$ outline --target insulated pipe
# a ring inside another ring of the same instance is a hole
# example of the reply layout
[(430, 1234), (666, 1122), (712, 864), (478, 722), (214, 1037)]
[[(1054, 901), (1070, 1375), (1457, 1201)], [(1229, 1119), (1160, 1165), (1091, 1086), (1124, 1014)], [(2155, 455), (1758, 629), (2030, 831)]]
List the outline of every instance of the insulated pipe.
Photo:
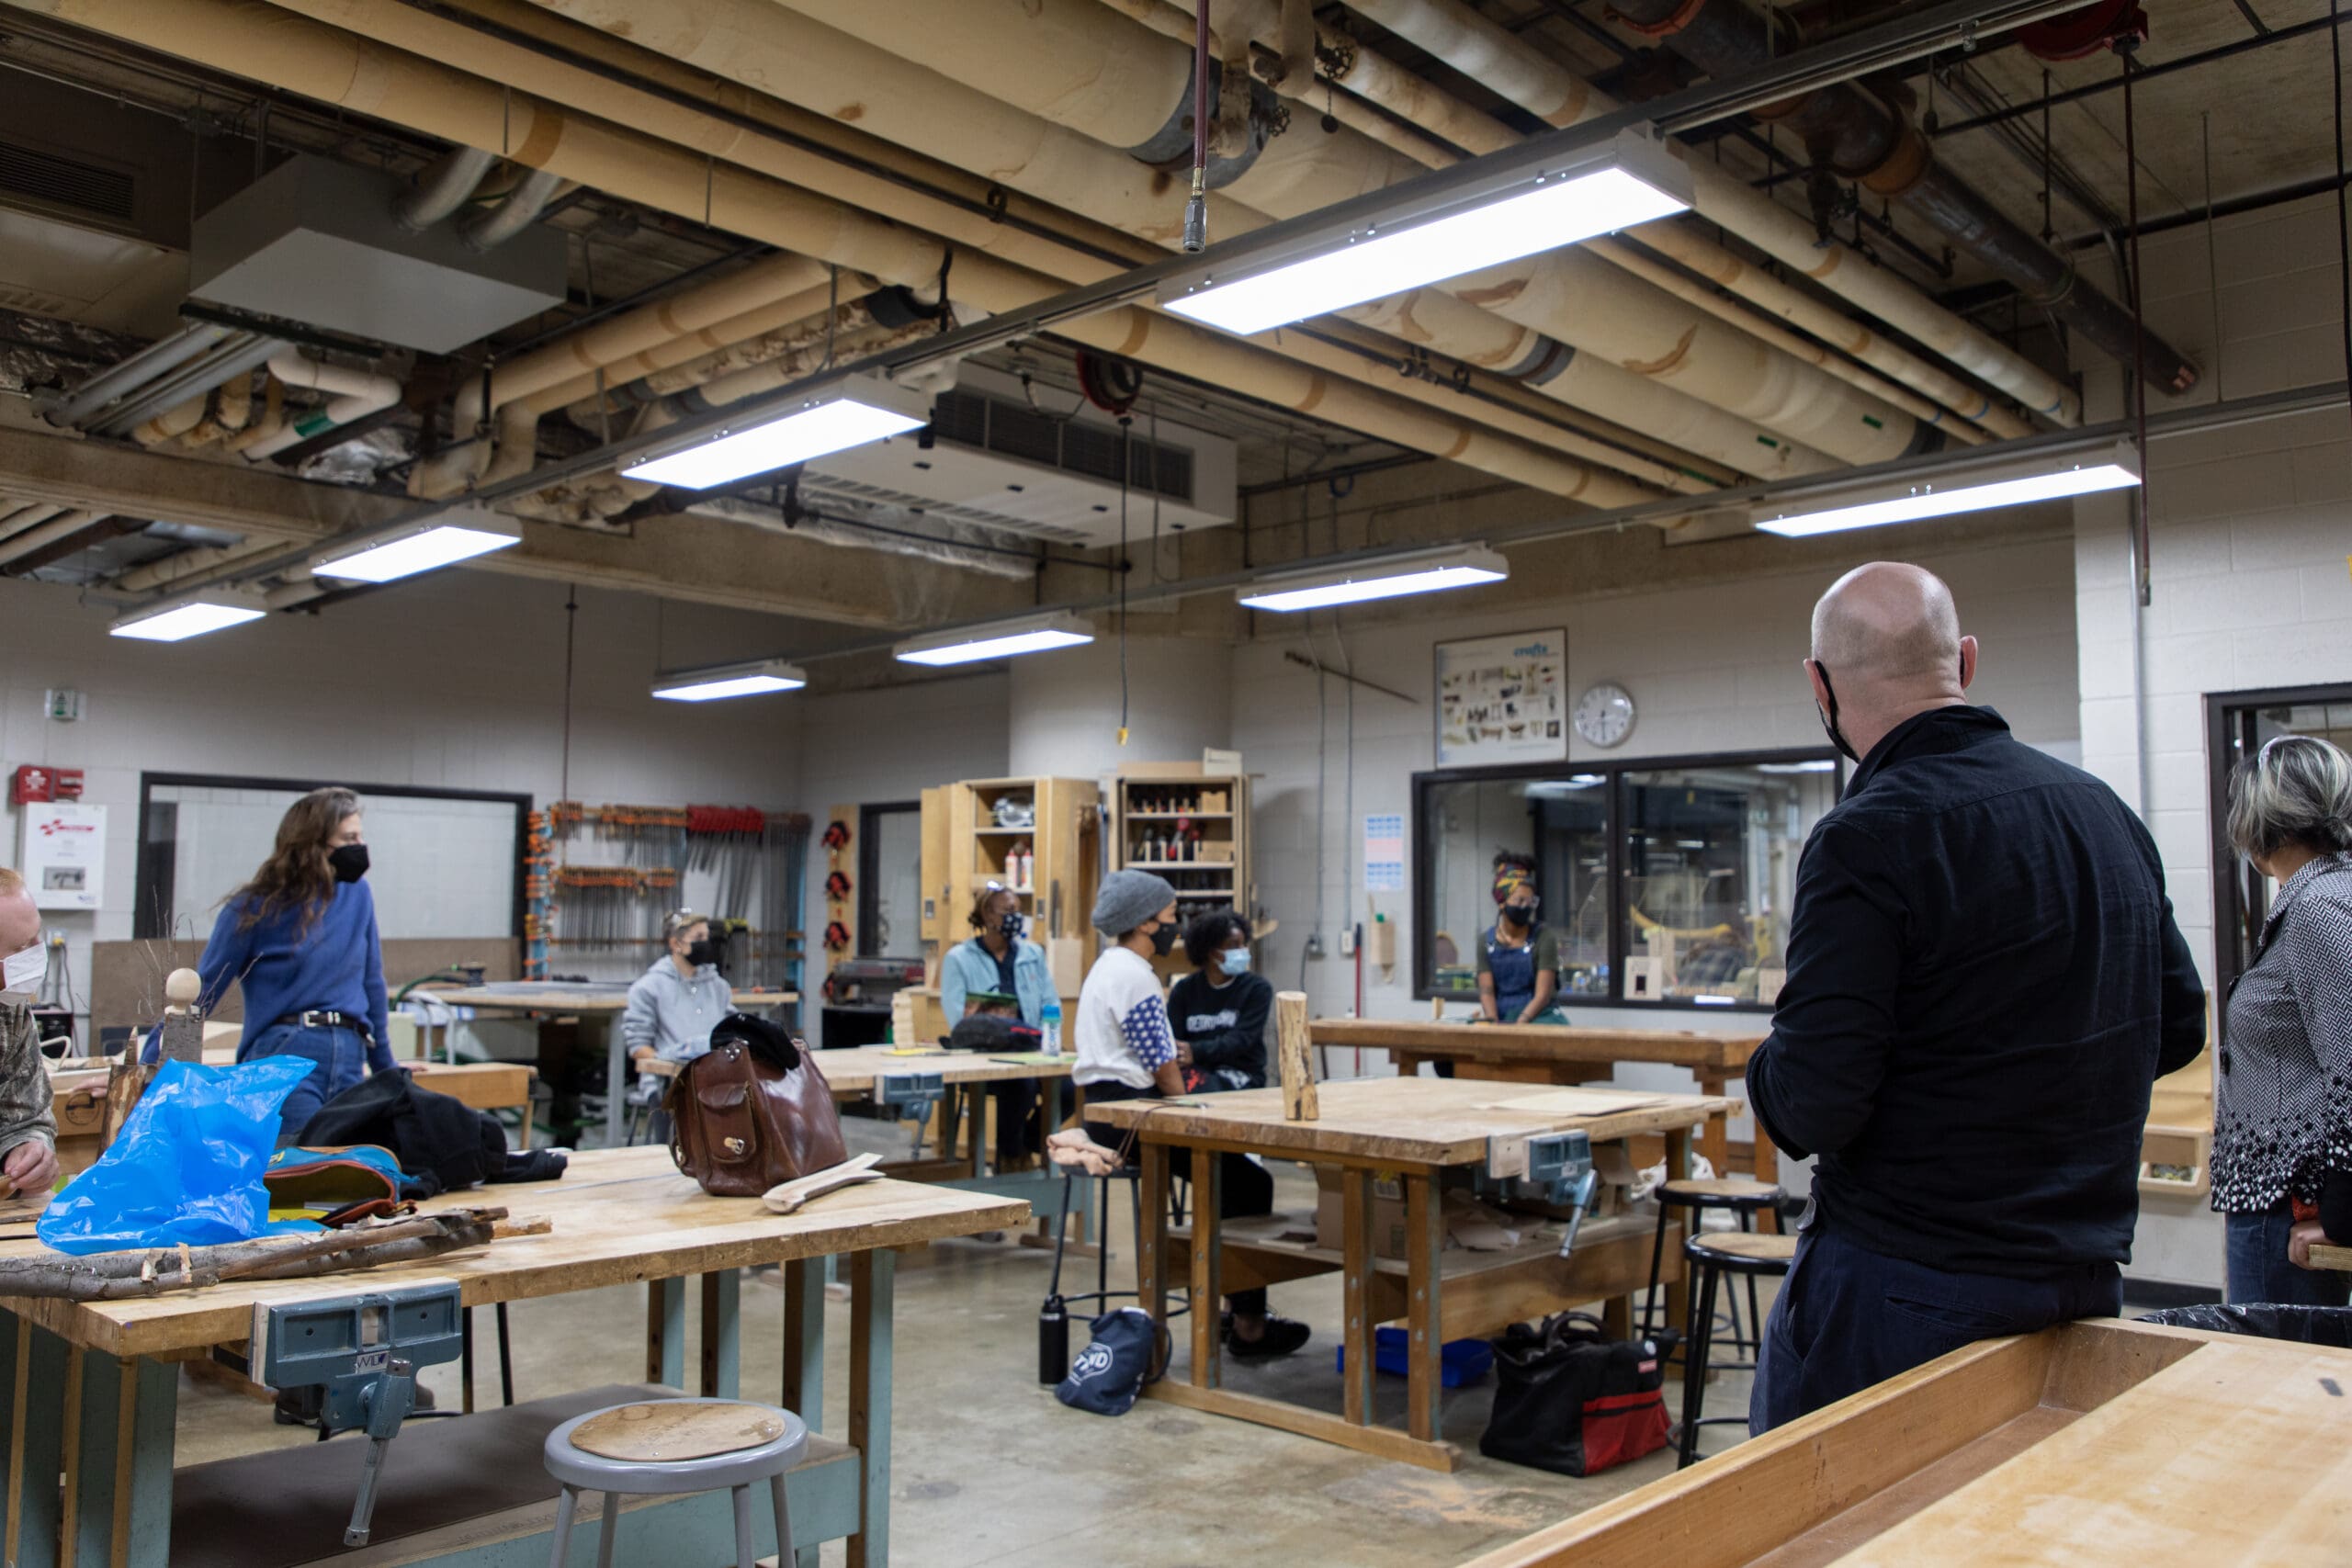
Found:
[[(853, 89), (860, 124), (895, 142), (998, 178), (1171, 248), (1181, 237), (1181, 207), (1172, 177), (1156, 186), (1135, 159), (1070, 130), (1048, 124), (980, 91), (762, 0), (719, 0), (690, 10), (636, 0), (539, 0), (548, 9), (607, 28), (689, 62), (831, 106)], [(1704, 457), (1760, 478), (1819, 471), (1835, 464), (1745, 421), (1697, 403), (1679, 390), (1657, 386), (1629, 396), (1627, 376), (1600, 359), (1538, 344), (1511, 322), (1425, 290), (1411, 341), (1470, 363), (1506, 370), (1521, 364), (1549, 366), (1559, 372), (1537, 386), (1543, 395), (1676, 442)], [(1231, 234), (1264, 226), (1263, 214), (1212, 191), (1209, 220), (1215, 232)], [(1348, 373), (1347, 357), (1316, 354), (1299, 333), (1281, 336), (1281, 352)], [(1406, 396), (1460, 404), (1441, 389), (1408, 385)], [(1603, 446), (1580, 454), (1608, 463)], [(1481, 423), (1501, 424), (1482, 408)]]
[(105, 585), (108, 592), (145, 592), (249, 558), (282, 553), (287, 547), (284, 538), (270, 538), (219, 547), (195, 547), (135, 568), (107, 581)]
[(254, 446), (277, 434), (284, 426), (284, 384), (273, 375), (265, 375), (263, 414), (225, 442), (225, 450), (233, 453), (242, 453)]
[(88, 511), (65, 511), (32, 527), (12, 535), (0, 543), (0, 567), (62, 540), (102, 520), (107, 514)]
[[(2193, 388), (2199, 372), (2175, 347), (2137, 327), (2126, 308), (2077, 276), (2072, 263), (2048, 249), (1959, 176), (1939, 164), (1927, 141), (1905, 119), (1851, 84), (1838, 83), (1769, 106), (1769, 118), (1793, 130), (1814, 157), (1878, 195), (1900, 201), (1969, 254), (2130, 370), (2143, 364), (2145, 378), (2157, 389), (2177, 394)], [(1628, 0), (1615, 8), (1619, 16), (1717, 78), (1768, 65), (1773, 51), (1761, 19), (1738, 0)]]
[(194, 452), (243, 430), (251, 420), (253, 402), (251, 377), (249, 373), (231, 378), (212, 393), (212, 411), (209, 416), (177, 440), (176, 448)]
[(389, 377), (322, 363), (292, 348), (283, 348), (267, 361), (271, 374), (285, 386), (324, 391), (332, 398), (323, 409), (285, 421), (279, 430), (243, 449), (246, 462), (257, 462), (318, 434), (397, 403), (402, 395), (400, 383)]
[[(876, 321), (872, 305), (863, 299), (844, 301), (839, 307), (730, 344), (689, 361), (617, 384), (608, 381), (601, 400), (592, 384), (585, 398), (565, 406), (568, 418), (590, 430), (601, 417), (621, 417), (675, 392), (705, 384), (750, 367), (770, 362), (813, 345), (821, 350), (810, 368), (821, 366), (823, 348), (831, 340), (838, 362), (859, 357), (865, 350), (858, 346)], [(902, 316), (897, 325), (909, 325)]]
[(1902, 386), (1884, 381), (1838, 355), (1756, 316), (1753, 312), (1609, 235), (1585, 241), (1582, 247), (1589, 253), (1793, 357), (1814, 365), (1826, 373), (1928, 423), (1965, 445), (1981, 445), (1984, 434), (1948, 411)]
[(0, 541), (14, 538), (64, 513), (67, 509), (62, 505), (36, 502), (20, 507), (0, 525)]
[(537, 219), (562, 183), (560, 177), (541, 168), (530, 171), (497, 205), (469, 217), (458, 227), (458, 236), (469, 250), (484, 254), (513, 238)]
[[(1897, 276), (1834, 240), (1823, 244), (1811, 221), (1704, 159), (1693, 158), (1671, 141), (1669, 147), (1683, 154), (1693, 183), (1694, 212), (1754, 243), (1763, 252), (2025, 404), (2030, 410), (2066, 426), (2081, 423), (2080, 398), (2070, 387), (1934, 303)], [(1457, 0), (1348, 0), (1351, 8), (1555, 127), (1565, 127), (1613, 111), (1620, 106), (1568, 71)]]
[(209, 400), (209, 393), (206, 391), (139, 424), (130, 433), (131, 438), (142, 446), (153, 447), (174, 442), (179, 437), (196, 429), (204, 420)]
[[(1643, 374), (1671, 378), (1678, 389), (1849, 463), (1883, 462), (1937, 445), (1913, 419), (1640, 283), (1567, 249), (1512, 264), (1511, 287), (1472, 290), (1457, 278), (1436, 286), (1447, 293)], [(1191, 62), (1180, 46), (1094, 0), (963, 0), (951, 13), (927, 13), (922, 0), (784, 0), (790, 9), (944, 73), (958, 72), (1008, 102), (1120, 147), (1136, 117), (1132, 105), (1118, 117), (1101, 109), (1091, 85), (1114, 73), (1142, 86), (1178, 83), (1165, 118), (1179, 117)], [(1296, 132), (1273, 138), (1256, 160), (1225, 185), (1226, 194), (1279, 220), (1303, 216), (1342, 199), (1416, 177), (1423, 169), (1344, 129), (1328, 135)], [(1606, 289), (1607, 306), (1589, 308), (1581, 296), (1587, 288)], [(1432, 320), (1436, 346), (1445, 347), (1447, 328)], [(1073, 188), (1062, 198), (1083, 202), (1086, 194)], [(1720, 447), (1703, 455), (1727, 461)], [(1069, 118), (1083, 107), (1094, 118)]]
[[(689, 371), (715, 354), (740, 348), (754, 341), (788, 329), (830, 308), (835, 289), (829, 284), (795, 294), (600, 367), (607, 392), (642, 384), (654, 376), (676, 369)], [(593, 416), (599, 371), (571, 375), (518, 400), (542, 415), (557, 410), (586, 407)], [(882, 287), (866, 275), (843, 274), (839, 291), (854, 299)]]
[(79, 529), (11, 557), (5, 565), (0, 565), (0, 575), (19, 579), (112, 538), (136, 532), (147, 525), (143, 521), (96, 513), (93, 520)]
[(82, 421), (141, 384), (154, 380), (228, 340), (232, 329), (209, 323), (193, 323), (156, 342), (85, 382), (61, 400), (42, 410), (44, 420), (57, 427), (78, 427)]
[(126, 435), (152, 415), (175, 408), (194, 397), (202, 395), (233, 376), (243, 375), (262, 364), (280, 346), (277, 340), (250, 333), (233, 333), (220, 345), (149, 385), (136, 390), (83, 426), (87, 433), (115, 436)]
[(477, 148), (460, 145), (443, 156), (421, 175), (414, 187), (395, 204), (392, 215), (401, 227), (412, 232), (421, 232), (452, 214), (469, 199), (497, 160), (492, 152)]
[[(1839, 361), (1771, 334), (1777, 330), (1745, 314), (1724, 316), (1714, 304), (1669, 287), (1671, 292), (1795, 355), (1968, 441), (1971, 436), (1941, 414), (1944, 408), (2006, 435), (2031, 434), (2033, 426), (1991, 400), (1979, 389), (1879, 337), (1846, 316), (1746, 264), (1685, 221), (1669, 220), (1634, 231), (1676, 259), (1933, 400), (1928, 407), (1910, 406), (1870, 381), (1855, 381)], [(1329, 80), (1478, 155), (1520, 144), (1520, 133), (1344, 36), (1325, 28), (1320, 53)], [(1162, 31), (1189, 25), (1182, 0), (1103, 0)], [(1272, 0), (1231, 0), (1229, 26), (1250, 28), (1262, 43)], [(1661, 288), (1656, 264), (1635, 266), (1624, 246), (1587, 248)], [(1432, 167), (1450, 166), (1458, 157), (1424, 141), (1433, 153), (1423, 160)]]
[[(253, 0), (4, 0), (14, 8), (31, 10), (469, 145), (496, 141), (507, 127), (519, 161), (667, 212), (709, 220), (716, 227), (800, 251), (894, 282), (916, 286), (935, 280), (945, 254), (939, 243), (776, 182), (576, 112), (561, 112), (530, 96), (302, 20)], [(1406, 384), (1338, 349), (1299, 355), (1325, 370), (1191, 328), (1126, 310), (1056, 329), (1060, 333), (1308, 413), (1385, 441), (1446, 457), (1548, 492), (1606, 507), (1656, 500), (1656, 492), (1567, 459), (1557, 450), (1416, 406), (1419, 400), (1462, 407), (1455, 394)], [(956, 293), (995, 313), (1016, 310), (1058, 292), (1056, 282), (987, 255), (958, 251), (954, 269)]]

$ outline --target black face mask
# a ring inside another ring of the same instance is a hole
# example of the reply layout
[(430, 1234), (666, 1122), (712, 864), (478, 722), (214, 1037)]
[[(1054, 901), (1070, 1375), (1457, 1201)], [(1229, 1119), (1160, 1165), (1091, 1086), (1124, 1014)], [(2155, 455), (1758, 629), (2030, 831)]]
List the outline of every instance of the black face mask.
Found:
[(1176, 945), (1180, 933), (1173, 924), (1161, 924), (1151, 934), (1155, 954), (1163, 957), (1172, 953)]
[(1017, 940), (1021, 937), (1023, 924), (1022, 916), (1016, 912), (1005, 915), (999, 924), (998, 929), (999, 932), (1009, 940)]
[(335, 847), (329, 852), (328, 861), (339, 883), (356, 883), (365, 875), (370, 865), (368, 847), (363, 843), (351, 843)]
[(1826, 710), (1817, 705), (1817, 711), (1827, 737), (1836, 750), (1850, 761), (1859, 765), (1861, 759), (1843, 734), (1838, 724), (1838, 704), (1827, 667), (1815, 660), (1814, 667), (1827, 700)]
[(1502, 918), (1507, 921), (1516, 926), (1523, 926), (1532, 922), (1535, 916), (1537, 906), (1532, 902), (1523, 905), (1505, 904), (1500, 907)]
[(707, 937), (689, 943), (684, 956), (689, 964), (698, 967), (716, 964), (718, 954), (717, 943)]

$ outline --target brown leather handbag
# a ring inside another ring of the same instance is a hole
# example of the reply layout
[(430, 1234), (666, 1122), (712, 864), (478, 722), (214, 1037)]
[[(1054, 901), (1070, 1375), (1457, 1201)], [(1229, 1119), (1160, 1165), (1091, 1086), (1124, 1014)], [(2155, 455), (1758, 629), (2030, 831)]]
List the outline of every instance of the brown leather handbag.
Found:
[(669, 1091), (664, 1107), (672, 1120), (671, 1153), (679, 1169), (695, 1179), (705, 1191), (716, 1196), (759, 1197), (775, 1186), (840, 1165), (848, 1157), (835, 1104), (823, 1077), (807, 1058), (806, 1046), (766, 1021), (731, 1014), (713, 1032), (711, 1050), (688, 1063)]

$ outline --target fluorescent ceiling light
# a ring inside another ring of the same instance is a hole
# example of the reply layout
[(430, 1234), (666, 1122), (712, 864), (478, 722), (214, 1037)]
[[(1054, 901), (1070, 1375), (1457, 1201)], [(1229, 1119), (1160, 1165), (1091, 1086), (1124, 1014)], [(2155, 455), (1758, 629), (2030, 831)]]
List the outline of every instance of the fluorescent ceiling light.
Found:
[(1785, 763), (1765, 763), (1756, 765), (1758, 773), (1770, 774), (1793, 774), (1824, 773), (1835, 771), (1837, 764), (1828, 759)]
[(1629, 130), (1579, 153), (1542, 156), (1499, 154), (1478, 162), (1491, 172), (1366, 220), (1314, 231), (1271, 252), (1179, 277), (1162, 289), (1158, 301), (1172, 312), (1242, 335), (1479, 270), (1686, 210), (1690, 205), (1690, 180), (1681, 162), (1665, 152), (1655, 136)]
[(389, 534), (366, 537), (313, 558), (311, 567), (313, 576), (384, 582), (450, 565), (514, 546), (523, 536), (519, 522), (476, 508), (467, 508), (394, 530)]
[(1791, 537), (1904, 523), (2136, 486), (2142, 482), (2137, 454), (2128, 441), (2094, 451), (1990, 459), (1926, 479), (1888, 479), (1874, 485), (1834, 488), (1808, 497), (1759, 504), (1750, 515), (1755, 529)]
[(839, 380), (779, 412), (769, 412), (693, 437), (623, 470), (629, 479), (701, 490), (786, 467), (921, 428), (930, 421), (930, 397), (867, 374)]
[(108, 628), (112, 636), (165, 642), (175, 642), (260, 618), (266, 612), (257, 598), (232, 591), (210, 590), (119, 617)]
[(998, 659), (1085, 644), (1094, 640), (1092, 625), (1068, 614), (1056, 614), (911, 639), (895, 646), (894, 656), (903, 661), (936, 666)]
[(657, 677), (650, 687), (652, 696), (661, 699), (685, 702), (701, 702), (797, 689), (807, 685), (805, 672), (781, 660), (765, 660)]
[(1320, 572), (1276, 575), (1237, 592), (1240, 604), (1259, 611), (1296, 612), (1504, 581), (1510, 572), (1503, 558), (1480, 545), (1394, 556), (1359, 567)]

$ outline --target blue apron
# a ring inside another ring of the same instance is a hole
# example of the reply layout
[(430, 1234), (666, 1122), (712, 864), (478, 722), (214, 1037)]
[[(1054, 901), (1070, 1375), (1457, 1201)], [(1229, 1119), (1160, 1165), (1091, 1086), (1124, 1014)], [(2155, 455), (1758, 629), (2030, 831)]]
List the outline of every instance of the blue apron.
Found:
[(1485, 934), (1485, 946), (1489, 968), (1494, 983), (1498, 1021), (1513, 1023), (1534, 997), (1536, 986), (1535, 953), (1541, 924), (1530, 926), (1525, 945), (1510, 947), (1498, 942), (1496, 928), (1490, 927)]

